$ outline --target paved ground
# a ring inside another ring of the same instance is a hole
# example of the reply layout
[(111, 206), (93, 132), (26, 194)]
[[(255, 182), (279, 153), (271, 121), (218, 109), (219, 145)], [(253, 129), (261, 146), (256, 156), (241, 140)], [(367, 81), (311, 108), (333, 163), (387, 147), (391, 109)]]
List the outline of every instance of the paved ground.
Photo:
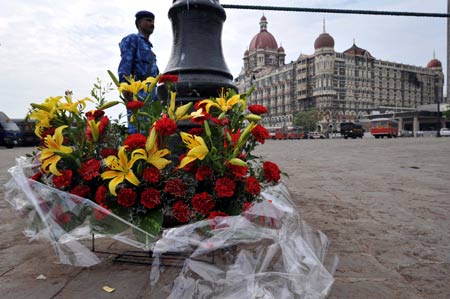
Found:
[[(259, 154), (277, 163), (290, 177), (285, 180), (305, 220), (314, 227), (323, 231), (331, 239), (330, 254), (337, 254), (341, 261), (335, 274), (336, 280), (329, 299), (395, 298), (416, 299), (439, 299), (450, 298), (450, 200), (450, 138), (431, 138), (386, 139), (269, 141), (258, 150)], [(29, 242), (22, 234), (23, 224), (13, 213), (3, 198), (3, 190), (0, 188), (0, 298), (151, 298), (147, 267), (113, 264), (107, 255), (104, 262), (92, 268), (76, 268), (57, 264), (53, 251), (45, 241)], [(5, 170), (13, 165), (15, 156), (29, 152), (32, 148), (16, 148), (10, 150), (0, 147), (0, 186), (9, 178)], [(117, 290), (110, 294), (101, 289), (106, 284)], [(45, 276), (45, 280), (35, 279), (41, 274)]]

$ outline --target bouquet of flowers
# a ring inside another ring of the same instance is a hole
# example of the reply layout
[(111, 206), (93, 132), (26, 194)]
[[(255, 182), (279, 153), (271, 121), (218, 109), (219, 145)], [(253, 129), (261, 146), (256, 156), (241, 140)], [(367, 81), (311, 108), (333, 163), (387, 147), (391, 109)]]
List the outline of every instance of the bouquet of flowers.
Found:
[[(28, 117), (37, 121), (35, 132), (42, 142), (34, 156), (40, 162), (30, 179), (73, 195), (89, 199), (104, 208), (83, 213), (99, 222), (114, 214), (138, 227), (155, 235), (169, 223), (182, 224), (231, 215), (237, 215), (250, 208), (265, 187), (278, 183), (280, 179), (280, 170), (275, 163), (254, 156), (252, 152), (258, 144), (263, 144), (269, 136), (268, 132), (259, 122), (267, 109), (261, 105), (247, 105), (247, 98), (251, 91), (240, 95), (232, 90), (223, 90), (219, 96), (201, 100), (195, 103), (177, 103), (174, 85), (178, 81), (178, 76), (168, 75), (148, 78), (144, 81), (135, 81), (132, 77), (125, 83), (121, 83), (109, 72), (119, 92), (120, 101), (106, 101), (106, 93), (114, 89), (112, 83), (103, 88), (99, 80), (91, 92), (92, 98), (85, 98), (75, 101), (69, 91), (63, 96), (47, 98), (43, 103), (33, 104)], [(117, 119), (110, 119), (105, 113), (106, 108), (123, 103), (130, 112), (129, 123), (136, 128), (137, 133), (128, 133), (127, 127)], [(78, 217), (72, 217), (72, 210), (62, 207), (53, 210), (57, 222), (67, 230), (75, 228), (80, 221)], [(168, 91), (168, 100), (152, 100), (156, 86), (165, 85)], [(95, 109), (86, 111), (88, 103), (95, 104)]]

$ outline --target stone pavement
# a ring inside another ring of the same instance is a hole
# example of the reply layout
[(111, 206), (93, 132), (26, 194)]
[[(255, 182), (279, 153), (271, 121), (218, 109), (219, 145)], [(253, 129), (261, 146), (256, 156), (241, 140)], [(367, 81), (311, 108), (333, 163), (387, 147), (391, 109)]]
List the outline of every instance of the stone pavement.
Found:
[[(331, 239), (330, 254), (338, 254), (340, 262), (335, 275), (336, 281), (330, 294), (329, 299), (397, 298), (420, 299), (439, 299), (450, 298), (450, 200), (450, 138), (430, 138), (342, 140), (312, 140), (268, 141), (258, 149), (258, 153), (275, 162), (290, 176), (285, 181), (304, 219), (312, 226), (323, 231)], [(52, 248), (46, 241), (29, 241), (23, 234), (23, 222), (15, 216), (8, 203), (3, 200), (3, 184), (10, 178), (6, 170), (14, 164), (14, 157), (30, 152), (32, 148), (0, 149), (0, 298), (162, 298), (149, 286), (149, 267), (112, 263), (112, 256), (103, 255), (104, 261), (99, 265), (88, 268), (78, 268), (59, 264)], [(116, 289), (112, 294), (101, 289), (105, 284)], [(113, 242), (108, 240), (98, 243), (100, 247), (113, 246)], [(36, 279), (41, 274), (47, 279)]]

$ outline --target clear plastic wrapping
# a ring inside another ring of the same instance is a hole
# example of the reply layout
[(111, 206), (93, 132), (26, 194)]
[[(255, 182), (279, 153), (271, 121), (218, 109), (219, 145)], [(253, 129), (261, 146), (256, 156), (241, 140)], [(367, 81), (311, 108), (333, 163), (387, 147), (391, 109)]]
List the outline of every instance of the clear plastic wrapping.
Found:
[(150, 277), (154, 298), (326, 298), (334, 280), (332, 275), (337, 264), (337, 258), (327, 259), (328, 265), (324, 266), (327, 255), (328, 239), (323, 233), (313, 230), (303, 222), (291, 200), (291, 196), (283, 183), (266, 188), (261, 194), (261, 199), (245, 212), (237, 216), (218, 217), (164, 230), (161, 235), (156, 238), (116, 215), (110, 213), (90, 200), (60, 191), (43, 184), (28, 179), (28, 170), (33, 167), (27, 159), (21, 158), (10, 171), (12, 178), (6, 185), (6, 198), (20, 215), (28, 220), (28, 235), (44, 237), (51, 242), (61, 263), (79, 266), (92, 266), (102, 261), (89, 248), (79, 241), (91, 237), (94, 232), (97, 237), (106, 236), (153, 253), (153, 260)]

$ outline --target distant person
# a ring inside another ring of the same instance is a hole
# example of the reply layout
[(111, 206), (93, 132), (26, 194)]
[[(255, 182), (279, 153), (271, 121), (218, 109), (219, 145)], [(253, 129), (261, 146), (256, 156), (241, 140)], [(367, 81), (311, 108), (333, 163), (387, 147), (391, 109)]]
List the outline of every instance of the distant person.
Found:
[[(155, 17), (153, 13), (148, 11), (140, 11), (136, 13), (135, 24), (139, 32), (131, 34), (123, 38), (119, 45), (121, 53), (121, 60), (118, 68), (119, 82), (127, 82), (126, 78), (131, 75), (136, 80), (144, 80), (149, 77), (155, 77), (159, 74), (159, 70), (157, 64), (156, 56), (152, 50), (153, 46), (149, 39), (154, 30), (154, 23)], [(131, 125), (129, 125), (129, 133), (137, 133), (136, 129)], [(140, 100), (144, 100), (147, 94), (142, 91), (139, 95)], [(127, 100), (131, 100), (131, 94), (123, 94)], [(152, 98), (156, 100), (156, 93), (153, 93)], [(128, 110), (128, 121), (131, 114)]]

